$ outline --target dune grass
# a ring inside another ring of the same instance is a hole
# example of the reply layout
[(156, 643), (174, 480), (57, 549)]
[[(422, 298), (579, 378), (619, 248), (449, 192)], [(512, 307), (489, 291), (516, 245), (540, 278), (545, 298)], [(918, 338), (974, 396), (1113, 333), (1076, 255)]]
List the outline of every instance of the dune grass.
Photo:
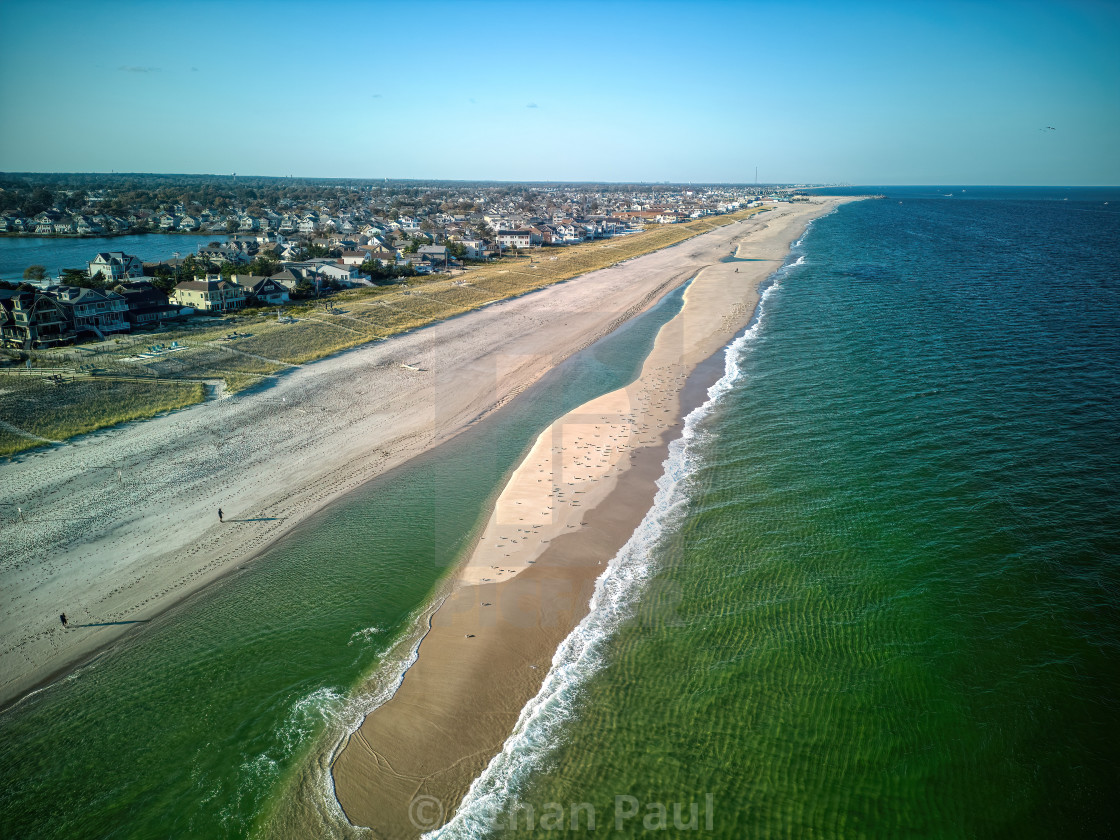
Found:
[(14, 434), (5, 429), (0, 428), (0, 456), (7, 457), (23, 451), (35, 448), (44, 445), (43, 443), (38, 441)]
[[(205, 384), (195, 381), (169, 382), (110, 381), (94, 379), (77, 379), (58, 386), (37, 377), (4, 376), (0, 381), (0, 419), (17, 428), (43, 438), (59, 441), (127, 421), (148, 418), (160, 413), (201, 402), (205, 394)], [(3, 431), (0, 437), (0, 456), (8, 456), (44, 443)]]

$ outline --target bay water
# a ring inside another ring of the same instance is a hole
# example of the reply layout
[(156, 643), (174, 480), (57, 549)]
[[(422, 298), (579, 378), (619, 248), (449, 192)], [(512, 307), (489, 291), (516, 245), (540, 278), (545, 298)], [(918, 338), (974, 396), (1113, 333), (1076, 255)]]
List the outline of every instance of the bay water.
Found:
[(20, 282), (26, 269), (33, 265), (43, 265), (49, 278), (57, 277), (62, 269), (73, 268), (84, 270), (99, 252), (122, 251), (146, 262), (154, 262), (195, 253), (198, 246), (214, 241), (226, 242), (227, 234), (197, 232), (186, 234), (134, 234), (106, 237), (46, 237), (0, 236), (0, 279), (16, 283)]

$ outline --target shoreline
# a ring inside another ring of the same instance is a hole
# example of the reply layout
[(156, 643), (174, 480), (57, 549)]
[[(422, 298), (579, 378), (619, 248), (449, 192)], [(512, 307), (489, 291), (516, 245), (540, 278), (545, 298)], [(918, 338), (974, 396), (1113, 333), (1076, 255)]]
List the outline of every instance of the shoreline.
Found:
[(670, 441), (677, 437), (685, 415), (706, 399), (707, 388), (720, 378), (711, 363), (751, 321), (757, 308), (760, 283), (779, 268), (808, 223), (845, 200), (830, 199), (801, 208), (782, 209), (735, 241), (755, 257), (750, 261), (711, 260), (685, 290), (683, 310), (663, 327), (633, 384), (582, 405), (559, 419), (543, 432), (509, 479), (476, 546), (461, 567), (455, 587), (431, 619), (431, 627), (394, 697), (370, 713), (336, 752), (331, 769), (337, 801), (350, 823), (372, 828), (378, 837), (411, 837), (419, 833), (408, 806), (424, 796), (437, 803), (441, 821), (453, 814), (470, 784), (501, 748), (523, 708), (539, 691), (558, 646), (587, 613), (591, 593), (606, 565), (628, 540), (651, 507)]
[[(12, 554), (0, 566), (0, 586), (8, 601), (0, 617), (0, 710), (86, 663), (113, 644), (257, 556), (334, 500), (444, 441), (501, 407), (555, 366), (652, 305), (730, 247), (747, 230), (766, 227), (772, 213), (727, 225), (645, 255), (368, 346), (358, 347), (288, 372), (261, 391), (221, 398), (135, 424), (98, 431), (66, 445), (22, 454), (18, 465), (0, 468), (0, 504), (23, 507), (26, 522), (0, 522)], [(73, 624), (101, 625), (63, 630), (57, 619), (64, 610)], [(424, 371), (402, 369), (401, 362), (418, 362)], [(228, 514), (220, 526), (214, 514), (220, 505)], [(258, 440), (248, 432), (259, 427), (268, 433)]]

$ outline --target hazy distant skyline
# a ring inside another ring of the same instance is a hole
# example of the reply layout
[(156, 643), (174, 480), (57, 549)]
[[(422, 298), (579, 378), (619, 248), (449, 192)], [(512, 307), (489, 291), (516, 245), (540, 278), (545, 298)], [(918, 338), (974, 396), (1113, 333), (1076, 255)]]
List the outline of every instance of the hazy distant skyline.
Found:
[(1120, 6), (1098, 2), (840, 3), (795, 2), (393, 3), (108, 2), (0, 5), (6, 48), (0, 56), (0, 169), (8, 171), (115, 171), (477, 180), (739, 182), (785, 182), (1120, 185)]

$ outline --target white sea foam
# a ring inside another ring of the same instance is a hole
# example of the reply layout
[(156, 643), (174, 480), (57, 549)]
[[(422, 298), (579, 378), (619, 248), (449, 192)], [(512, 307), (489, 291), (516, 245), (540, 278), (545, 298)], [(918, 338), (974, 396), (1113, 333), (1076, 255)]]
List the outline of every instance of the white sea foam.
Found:
[(350, 646), (359, 641), (364, 642), (369, 642), (372, 637), (383, 634), (385, 632), (383, 628), (374, 626), (356, 631), (352, 633), (346, 646)]
[[(498, 754), (472, 784), (454, 817), (442, 828), (424, 835), (425, 840), (481, 837), (507, 811), (532, 773), (538, 770), (559, 740), (562, 726), (571, 718), (578, 691), (603, 664), (607, 641), (632, 612), (637, 599), (656, 570), (656, 551), (665, 536), (676, 530), (687, 510), (689, 481), (700, 465), (701, 444), (709, 437), (699, 427), (743, 375), (742, 354), (759, 333), (765, 303), (790, 269), (804, 264), (804, 255), (798, 255), (796, 261), (788, 262), (764, 283), (754, 318), (748, 328), (726, 348), (724, 374), (708, 391), (708, 400), (686, 416), (681, 437), (671, 443), (652, 508), (597, 581), (587, 615), (558, 648), (540, 691), (523, 709), (513, 731)], [(791, 247), (797, 249), (804, 239), (804, 235)]]
[[(365, 829), (356, 828), (349, 822), (338, 801), (330, 768), (337, 754), (370, 713), (393, 697), (408, 670), (416, 660), (420, 643), (430, 628), (431, 617), (442, 603), (442, 599), (421, 608), (406, 620), (405, 626), (417, 627), (418, 631), (397, 639), (381, 658), (379, 666), (364, 682), (362, 689), (354, 696), (337, 706), (328, 722), (328, 741), (334, 748), (318, 756), (308, 767), (302, 788), (311, 792), (308, 804), (312, 813), (305, 816), (316, 823), (320, 836), (366, 837)], [(365, 642), (385, 632), (380, 627), (369, 627), (352, 634), (349, 644), (359, 639)]]
[[(337, 800), (330, 766), (350, 734), (357, 730), (368, 714), (391, 698), (398, 688), (407, 670), (415, 662), (419, 645), (430, 626), (430, 618), (441, 602), (437, 601), (419, 608), (403, 623), (416, 631), (395, 639), (381, 655), (376, 670), (363, 680), (362, 687), (352, 695), (339, 688), (321, 687), (295, 701), (277, 732), (277, 742), (268, 749), (243, 763), (241, 767), (242, 778), (251, 786), (266, 788), (275, 783), (282, 771), (284, 761), (307, 744), (316, 732), (322, 730), (297, 778), (291, 781), (289, 801), (298, 803), (295, 810), (284, 813), (310, 836), (365, 837), (367, 832), (350, 824)], [(372, 625), (352, 633), (347, 645), (379, 643), (386, 630)]]

